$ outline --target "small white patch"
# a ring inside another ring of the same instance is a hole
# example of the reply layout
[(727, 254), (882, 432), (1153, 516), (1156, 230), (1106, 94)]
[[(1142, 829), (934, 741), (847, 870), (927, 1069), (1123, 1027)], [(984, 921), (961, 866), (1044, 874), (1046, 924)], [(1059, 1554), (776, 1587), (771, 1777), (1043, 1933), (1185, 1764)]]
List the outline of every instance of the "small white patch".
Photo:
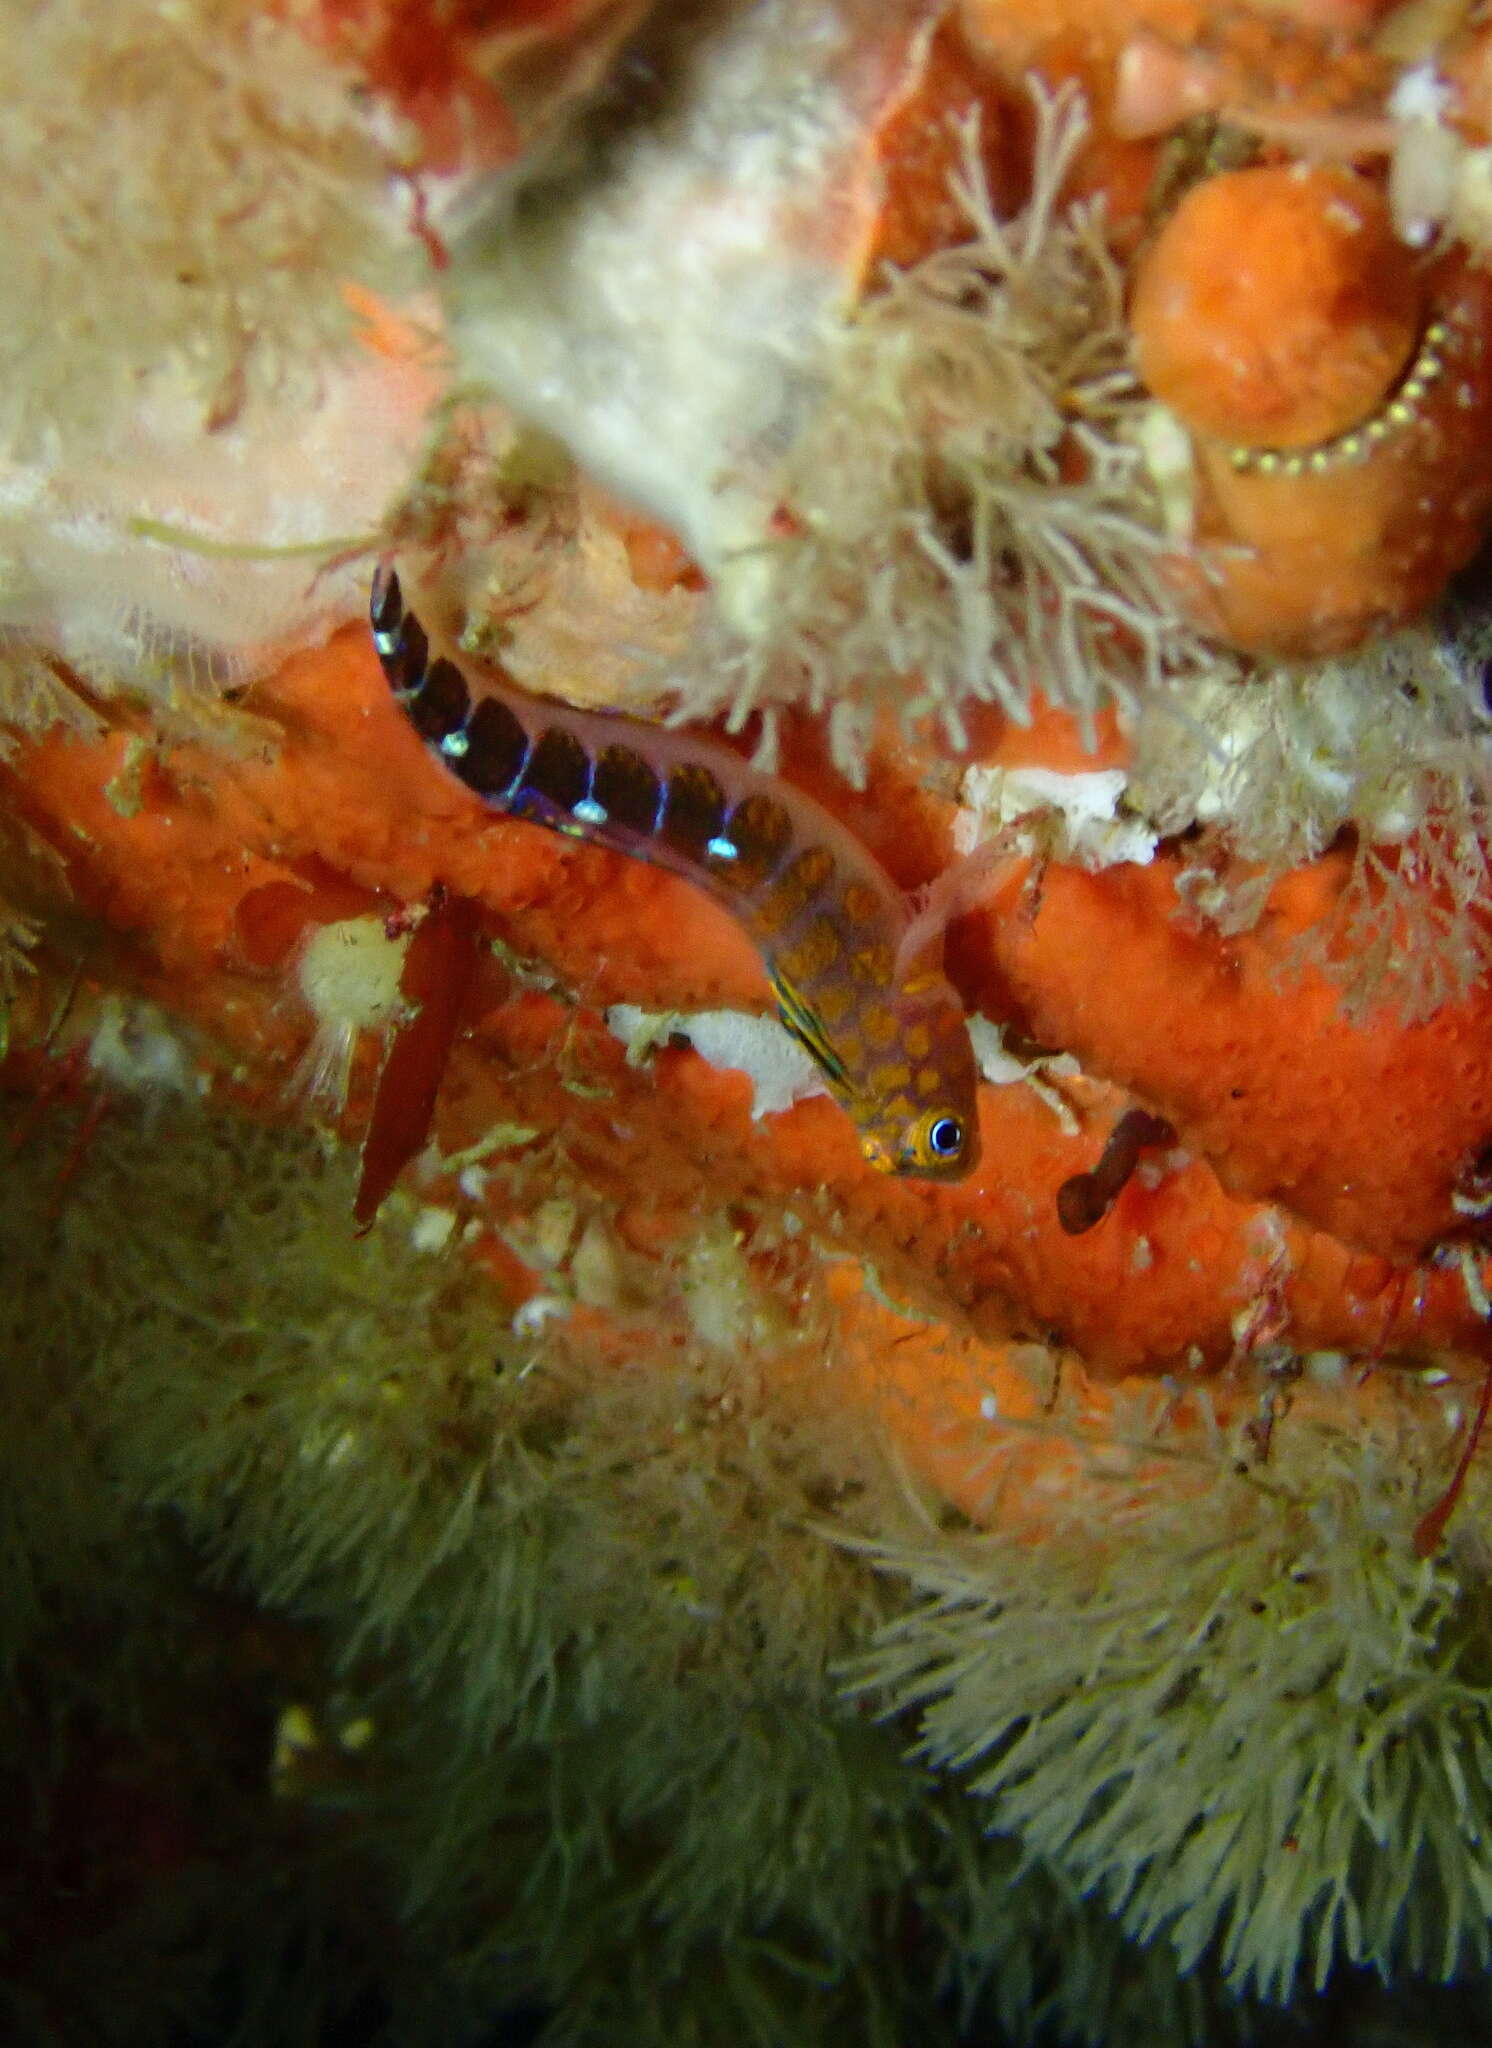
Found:
[(1347, 1353), (1331, 1350), (1307, 1352), (1302, 1361), (1307, 1377), (1321, 1385), (1331, 1387), (1345, 1385), (1349, 1363)]
[(1143, 409), (1124, 437), (1135, 448), (1155, 490), (1165, 532), (1175, 542), (1189, 541), (1195, 529), (1196, 497), (1195, 460), (1191, 438), (1181, 421), (1165, 407), (1155, 403)]
[(1485, 1322), (1492, 1319), (1492, 1305), (1482, 1273), (1482, 1255), (1474, 1245), (1464, 1244), (1456, 1248), (1463, 1286), (1469, 1305), (1474, 1313)]
[(954, 820), (954, 846), (966, 855), (994, 831), (1016, 825), (1027, 825), (1033, 833), (1044, 832), (1043, 850), (1095, 870), (1119, 863), (1149, 864), (1154, 857), (1158, 835), (1140, 821), (1121, 816), (1118, 807), (1127, 785), (1126, 772), (1115, 769), (1066, 774), (1035, 766), (1004, 769), (976, 765), (966, 772), (961, 793), (964, 806)]
[(526, 1231), (518, 1222), (508, 1233), (509, 1240), (527, 1265), (537, 1264), (551, 1270), (559, 1268), (569, 1256), (574, 1242), (577, 1224), (576, 1204), (564, 1197), (556, 1197), (540, 1204), (529, 1217)]
[(714, 858), (725, 861), (730, 861), (738, 858), (739, 850), (733, 842), (726, 838), (717, 836), (707, 841), (706, 852)]
[(390, 656), (399, 652), (401, 636), (397, 629), (390, 631), (374, 631), (373, 636), (376, 651), (382, 656)]
[(1025, 1084), (1048, 1106), (1067, 1135), (1076, 1135), (1080, 1127), (1072, 1107), (1053, 1080), (1081, 1074), (1081, 1067), (1075, 1056), (1064, 1053), (1024, 1060), (1009, 1052), (1004, 1045), (1002, 1028), (981, 1015), (971, 1014), (966, 1022), (981, 1077), (998, 1086)]
[(1444, 119), (1451, 103), (1451, 90), (1430, 64), (1420, 64), (1402, 73), (1388, 99), (1388, 110), (1397, 130), (1390, 168), (1388, 194), (1396, 230), (1401, 241), (1413, 248), (1426, 248), (1455, 213), (1467, 155), (1466, 144)]
[(567, 1316), (573, 1304), (558, 1295), (541, 1293), (533, 1296), (516, 1311), (512, 1319), (512, 1331), (518, 1335), (538, 1335), (548, 1321)]
[(287, 1097), (339, 1115), (344, 1106), (361, 1034), (365, 1031), (386, 1032), (404, 1020), (408, 1010), (398, 990), (409, 936), (390, 938), (380, 917), (369, 915), (318, 927), (302, 946), (295, 971), (300, 991), (315, 1019), (315, 1032), (287, 1084)]
[(754, 1336), (781, 1334), (768, 1329), (764, 1303), (760, 1303), (750, 1267), (741, 1247), (741, 1235), (722, 1218), (711, 1220), (689, 1248), (682, 1278), (684, 1305), (694, 1337), (711, 1349), (739, 1356)]
[(735, 1068), (745, 1073), (753, 1085), (752, 1120), (790, 1109), (799, 1099), (828, 1092), (821, 1070), (808, 1053), (789, 1035), (776, 1017), (717, 1010), (699, 1013), (682, 1021), (682, 1028), (697, 1052), (714, 1068)]
[(442, 754), (448, 758), (461, 758), (468, 753), (470, 745), (469, 735), (463, 728), (448, 735), (440, 741), (439, 748)]
[(424, 1205), (417, 1213), (410, 1229), (410, 1242), (415, 1251), (433, 1255), (443, 1250), (449, 1242), (454, 1232), (457, 1219), (454, 1211), (435, 1205)]
[(88, 1070), (112, 1086), (132, 1094), (186, 1095), (198, 1091), (196, 1072), (171, 1019), (147, 999), (128, 999), (112, 994), (104, 999), (87, 1054)]
[(680, 1012), (651, 1013), (629, 1003), (610, 1006), (604, 1015), (608, 1028), (625, 1046), (627, 1065), (635, 1068), (645, 1066), (656, 1051), (677, 1031), (682, 1032), (683, 1018)]
[(1484, 254), (1492, 245), (1492, 148), (1484, 147), (1463, 151), (1451, 224), (1455, 233), (1466, 242), (1475, 254)]
[(1453, 98), (1449, 85), (1440, 78), (1433, 64), (1424, 62), (1410, 67), (1399, 76), (1388, 98), (1387, 107), (1391, 118), (1402, 123), (1412, 120), (1439, 121), (1448, 110)]
[(993, 1421), (999, 1418), (999, 1406), (997, 1397), (992, 1393), (987, 1393), (981, 1399), (979, 1406), (980, 1417), (987, 1421)]
[(583, 824), (600, 826), (607, 822), (608, 816), (606, 809), (592, 798), (587, 797), (576, 803), (572, 809), (572, 817)]
[(405, 1011), (398, 989), (408, 945), (408, 934), (390, 938), (381, 917), (369, 915), (318, 926), (302, 946), (296, 971), (301, 992), (320, 1025), (354, 1032), (384, 1028), (400, 1020)]
[(593, 1219), (583, 1230), (568, 1262), (568, 1279), (577, 1301), (584, 1307), (614, 1312), (623, 1306), (627, 1293), (624, 1262), (616, 1241), (598, 1220)]
[(785, 1110), (804, 1097), (827, 1092), (820, 1068), (775, 1018), (721, 1010), (692, 1013), (648, 1013), (633, 1005), (614, 1005), (606, 1013), (608, 1028), (628, 1047), (629, 1061), (637, 1065), (649, 1050), (675, 1033), (686, 1038), (707, 1062), (718, 1069), (732, 1068), (744, 1072), (754, 1085), (753, 1119)]

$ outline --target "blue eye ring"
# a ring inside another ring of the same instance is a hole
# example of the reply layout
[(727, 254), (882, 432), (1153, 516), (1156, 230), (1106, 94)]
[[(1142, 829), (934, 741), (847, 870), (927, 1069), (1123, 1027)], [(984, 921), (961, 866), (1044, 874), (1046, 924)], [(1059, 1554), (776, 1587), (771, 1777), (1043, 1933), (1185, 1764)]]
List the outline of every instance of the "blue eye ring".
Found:
[(932, 1155), (942, 1161), (957, 1156), (962, 1146), (964, 1134), (962, 1125), (958, 1118), (944, 1115), (933, 1121), (927, 1130), (927, 1144)]

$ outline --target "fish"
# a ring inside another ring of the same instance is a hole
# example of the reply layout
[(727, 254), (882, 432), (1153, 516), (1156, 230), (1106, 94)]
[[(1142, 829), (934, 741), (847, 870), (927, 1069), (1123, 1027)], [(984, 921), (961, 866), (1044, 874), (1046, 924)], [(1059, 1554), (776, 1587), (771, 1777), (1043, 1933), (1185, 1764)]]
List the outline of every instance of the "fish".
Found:
[(420, 737), (451, 773), (493, 810), (664, 868), (695, 886), (737, 919), (763, 958), (781, 1021), (817, 1064), (830, 1095), (854, 1121), (865, 1161), (886, 1174), (950, 1182), (968, 1176), (979, 1159), (976, 1063), (963, 1004), (941, 970), (941, 936), (922, 944), (907, 897), (863, 844), (823, 806), (781, 778), (764, 775), (719, 743), (608, 711), (586, 711), (524, 691), (456, 650), (438, 648), (404, 598), (397, 572), (381, 565), (373, 581), (369, 611), (374, 646), (390, 689)]

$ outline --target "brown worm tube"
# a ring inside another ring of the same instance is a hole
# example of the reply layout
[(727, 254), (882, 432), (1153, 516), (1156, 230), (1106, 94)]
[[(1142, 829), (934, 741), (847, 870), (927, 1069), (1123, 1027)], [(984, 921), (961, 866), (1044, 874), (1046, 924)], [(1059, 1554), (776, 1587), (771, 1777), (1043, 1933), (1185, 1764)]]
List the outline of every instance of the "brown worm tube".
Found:
[(1106, 1217), (1133, 1173), (1143, 1149), (1174, 1145), (1177, 1135), (1173, 1126), (1165, 1119), (1137, 1108), (1124, 1113), (1113, 1129), (1095, 1168), (1064, 1180), (1057, 1193), (1058, 1219), (1065, 1233), (1076, 1236), (1091, 1230)]

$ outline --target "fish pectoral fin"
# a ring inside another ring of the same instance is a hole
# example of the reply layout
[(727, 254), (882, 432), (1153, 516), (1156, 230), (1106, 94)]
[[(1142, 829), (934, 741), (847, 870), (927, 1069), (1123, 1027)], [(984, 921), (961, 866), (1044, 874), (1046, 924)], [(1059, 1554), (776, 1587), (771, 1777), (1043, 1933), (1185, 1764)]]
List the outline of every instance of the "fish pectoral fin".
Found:
[(848, 1071), (830, 1043), (823, 1021), (792, 984), (775, 972), (770, 977), (783, 1025), (821, 1068), (835, 1088), (846, 1093), (854, 1092)]

